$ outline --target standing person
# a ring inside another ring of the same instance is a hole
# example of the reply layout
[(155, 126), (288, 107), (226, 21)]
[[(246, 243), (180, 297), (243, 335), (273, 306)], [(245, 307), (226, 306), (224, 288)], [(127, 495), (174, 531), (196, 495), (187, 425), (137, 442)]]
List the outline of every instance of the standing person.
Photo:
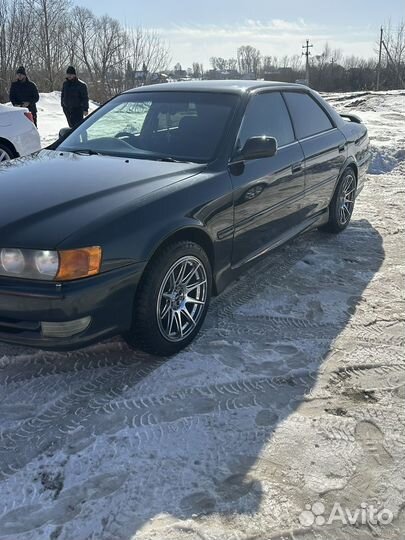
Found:
[(88, 91), (86, 83), (78, 79), (75, 68), (72, 66), (68, 66), (66, 73), (66, 79), (63, 84), (61, 99), (61, 104), (68, 122), (69, 127), (74, 128), (79, 124), (88, 113), (89, 105)]
[(32, 113), (34, 123), (37, 127), (37, 110), (36, 103), (38, 102), (39, 98), (38, 90), (36, 84), (29, 79), (24, 66), (20, 66), (16, 72), (16, 80), (11, 85), (9, 95), (9, 99), (14, 106), (25, 107)]

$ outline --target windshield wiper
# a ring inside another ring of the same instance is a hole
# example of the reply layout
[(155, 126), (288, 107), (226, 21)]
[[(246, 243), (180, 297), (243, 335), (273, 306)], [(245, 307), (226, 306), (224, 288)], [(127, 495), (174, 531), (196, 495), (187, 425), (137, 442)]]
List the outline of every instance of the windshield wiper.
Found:
[(88, 149), (84, 148), (86, 149), (82, 149), (68, 150), (72, 153), (76, 154), (93, 155), (102, 155), (101, 153), (91, 149)]
[(164, 157), (153, 157), (149, 158), (158, 161), (166, 162), (179, 163), (193, 163), (187, 160), (181, 160), (177, 159), (167, 156)]

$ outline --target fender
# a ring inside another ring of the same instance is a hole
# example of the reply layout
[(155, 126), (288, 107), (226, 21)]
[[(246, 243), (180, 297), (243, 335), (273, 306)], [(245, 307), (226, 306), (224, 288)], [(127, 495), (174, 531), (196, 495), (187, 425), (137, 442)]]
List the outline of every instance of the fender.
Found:
[(144, 255), (148, 265), (159, 251), (166, 245), (173, 242), (184, 240), (194, 241), (202, 246), (206, 252), (211, 263), (213, 276), (213, 294), (217, 295), (225, 288), (232, 279), (233, 274), (231, 269), (230, 260), (232, 249), (232, 237), (219, 241), (212, 237), (209, 228), (200, 221), (188, 218), (177, 224), (173, 223), (170, 227), (166, 227), (164, 233), (154, 235), (155, 242), (148, 245), (148, 252)]
[(356, 182), (357, 184), (358, 176), (358, 166), (353, 156), (348, 156), (340, 169), (339, 174), (335, 182), (334, 189), (333, 188), (332, 198), (334, 194), (337, 186), (344, 173), (348, 167), (352, 167), (354, 170), (356, 177)]

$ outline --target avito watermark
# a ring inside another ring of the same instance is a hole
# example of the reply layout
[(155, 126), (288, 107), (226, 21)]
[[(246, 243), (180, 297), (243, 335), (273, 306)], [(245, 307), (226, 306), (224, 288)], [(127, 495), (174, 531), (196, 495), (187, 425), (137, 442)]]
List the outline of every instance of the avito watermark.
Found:
[(339, 503), (334, 504), (329, 514), (326, 514), (326, 510), (325, 505), (321, 502), (315, 502), (313, 505), (307, 504), (299, 516), (299, 520), (302, 526), (309, 527), (313, 525), (319, 526), (328, 525), (339, 522), (344, 525), (364, 525), (368, 523), (375, 525), (386, 525), (391, 523), (394, 517), (393, 512), (385, 508), (377, 508), (364, 502), (357, 508), (353, 510), (344, 507)]

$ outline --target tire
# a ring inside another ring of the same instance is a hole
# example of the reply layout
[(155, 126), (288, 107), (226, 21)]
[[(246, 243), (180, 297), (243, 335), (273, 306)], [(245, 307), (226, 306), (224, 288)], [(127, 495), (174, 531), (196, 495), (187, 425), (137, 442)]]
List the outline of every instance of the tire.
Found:
[(323, 231), (337, 234), (346, 229), (350, 222), (354, 208), (356, 193), (357, 182), (355, 173), (352, 168), (347, 168), (343, 174), (337, 186), (329, 207), (329, 221), (319, 229)]
[(0, 163), (4, 161), (8, 161), (15, 158), (15, 153), (10, 146), (4, 143), (5, 142), (0, 142)]
[(167, 246), (153, 259), (139, 285), (136, 295), (131, 329), (124, 337), (129, 345), (155, 355), (168, 356), (176, 353), (186, 347), (195, 337), (203, 324), (208, 308), (211, 296), (212, 280), (212, 270), (208, 257), (201, 246), (191, 241), (179, 241)]

